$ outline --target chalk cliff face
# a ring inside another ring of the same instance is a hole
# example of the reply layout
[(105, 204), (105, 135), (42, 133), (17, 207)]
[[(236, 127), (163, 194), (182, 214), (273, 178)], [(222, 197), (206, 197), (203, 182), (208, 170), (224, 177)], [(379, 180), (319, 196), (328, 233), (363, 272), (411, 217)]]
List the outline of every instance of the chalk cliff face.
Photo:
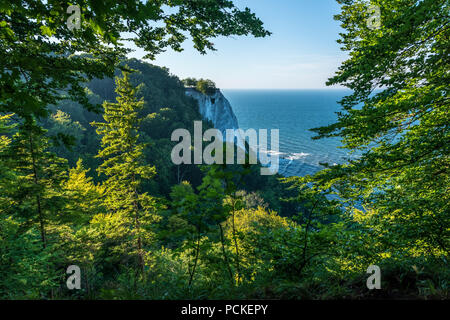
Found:
[[(210, 95), (206, 95), (194, 89), (188, 88), (185, 94), (195, 99), (198, 103), (199, 111), (203, 118), (203, 119), (212, 121), (214, 127), (222, 132), (224, 141), (233, 142), (237, 147), (250, 152), (248, 148), (245, 147), (244, 139), (240, 132), (236, 131), (239, 127), (237, 119), (228, 100), (224, 96), (218, 88), (215, 93)], [(227, 129), (234, 129), (234, 137), (227, 137), (226, 132)], [(258, 146), (250, 146), (250, 151), (256, 153), (256, 157), (258, 157)], [(278, 163), (278, 157), (276, 157), (276, 163)], [(273, 157), (271, 154), (270, 156), (271, 160)]]
[(228, 100), (225, 98), (218, 88), (215, 93), (211, 95), (206, 95), (194, 89), (186, 88), (186, 94), (191, 97), (198, 101), (199, 111), (203, 118), (211, 121), (216, 129), (220, 130), (225, 138), (225, 129), (237, 129), (239, 128), (237, 119)]

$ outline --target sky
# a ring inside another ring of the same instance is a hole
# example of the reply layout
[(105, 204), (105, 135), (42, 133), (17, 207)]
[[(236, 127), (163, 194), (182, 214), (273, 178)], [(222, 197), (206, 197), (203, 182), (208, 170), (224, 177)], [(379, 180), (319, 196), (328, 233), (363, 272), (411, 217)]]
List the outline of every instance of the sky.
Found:
[[(333, 75), (342, 61), (346, 60), (347, 54), (340, 49), (336, 41), (342, 31), (338, 22), (333, 19), (334, 14), (339, 13), (339, 6), (335, 0), (234, 0), (235, 4), (240, 8), (249, 7), (264, 23), (265, 28), (274, 34), (265, 38), (241, 37), (221, 37), (212, 40), (217, 50), (204, 55), (197, 52), (190, 41), (186, 41), (183, 46), (185, 50), (180, 53), (169, 50), (157, 56), (156, 60), (148, 61), (156, 65), (168, 67), (171, 73), (176, 75), (182, 79), (189, 77), (212, 79), (220, 89), (317, 89), (326, 87), (325, 83), (327, 79)], [(140, 58), (145, 54), (139, 48), (130, 56)]]

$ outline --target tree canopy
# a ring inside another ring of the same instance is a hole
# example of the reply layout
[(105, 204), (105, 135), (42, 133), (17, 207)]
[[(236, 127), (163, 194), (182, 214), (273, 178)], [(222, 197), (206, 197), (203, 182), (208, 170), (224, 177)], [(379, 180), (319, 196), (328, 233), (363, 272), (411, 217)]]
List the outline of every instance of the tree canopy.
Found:
[(449, 2), (444, 0), (426, 0), (422, 1), (399, 1), (375, 2), (381, 7), (382, 21), (379, 30), (367, 27), (367, 9), (365, 1), (338, 1), (342, 6), (342, 13), (336, 16), (346, 31), (339, 40), (344, 50), (350, 51), (350, 58), (342, 64), (335, 76), (328, 80), (329, 85), (339, 84), (352, 89), (353, 93), (341, 100), (342, 110), (338, 114), (338, 121), (331, 125), (313, 130), (319, 135), (315, 138), (340, 137), (347, 149), (360, 151), (361, 157), (344, 165), (335, 166), (319, 173), (316, 178), (322, 182), (333, 186), (343, 198), (362, 204), (367, 208), (375, 209), (374, 216), (382, 224), (386, 241), (402, 241), (407, 246), (421, 251), (430, 248), (439, 248), (440, 252), (448, 253), (450, 242), (449, 226), (450, 162), (450, 140), (449, 127), (450, 121), (448, 89), (450, 63), (449, 58)]
[[(128, 37), (151, 58), (169, 47), (178, 51), (189, 36), (200, 53), (213, 48), (212, 38), (222, 35), (268, 35), (261, 22), (247, 9), (241, 10), (227, 0), (87, 1), (50, 1), (14, 0), (0, 4), (0, 179), (0, 299), (339, 299), (396, 298), (449, 299), (450, 272), (448, 257), (450, 241), (449, 190), (449, 106), (448, 102), (449, 50), (448, 0), (373, 0), (370, 4), (379, 6), (382, 20), (376, 27), (369, 23), (368, 0), (339, 0), (342, 12), (336, 16), (344, 30), (339, 42), (350, 55), (327, 84), (346, 86), (353, 92), (342, 100), (336, 123), (315, 129), (317, 139), (337, 136), (356, 157), (343, 164), (328, 166), (315, 174), (303, 177), (259, 176), (260, 165), (174, 165), (170, 160), (172, 130), (189, 127), (202, 117), (194, 100), (186, 95), (186, 86), (210, 95), (217, 89), (211, 80), (189, 78), (182, 81), (165, 69), (134, 59), (123, 59), (128, 50), (123, 43)], [(65, 25), (68, 4), (81, 6), (81, 26), (72, 30)], [(66, 270), (69, 265), (80, 266), (81, 289), (69, 290), (66, 284)], [(369, 290), (366, 273), (375, 265), (382, 271), (381, 290)]]
[[(188, 0), (176, 1), (166, 0), (150, 1), (130, 0), (124, 1), (102, 0), (53, 1), (31, 0), (14, 0), (0, 3), (0, 91), (2, 98), (0, 102), (0, 112), (13, 112), (22, 117), (36, 116), (41, 117), (47, 116), (47, 105), (56, 103), (62, 99), (61, 90), (66, 90), (66, 97), (77, 101), (90, 110), (101, 110), (99, 106), (90, 104), (82, 84), (93, 78), (111, 77), (118, 63), (130, 50), (124, 45), (124, 41), (131, 41), (146, 52), (146, 57), (151, 59), (168, 48), (181, 52), (183, 42), (190, 37), (199, 52), (204, 53), (208, 50), (214, 50), (214, 44), (210, 41), (218, 36), (247, 35), (262, 37), (271, 34), (264, 29), (261, 21), (247, 8), (240, 10), (230, 0)], [(68, 6), (77, 6), (80, 10), (80, 28), (68, 28), (67, 21), (71, 15), (67, 13)]]

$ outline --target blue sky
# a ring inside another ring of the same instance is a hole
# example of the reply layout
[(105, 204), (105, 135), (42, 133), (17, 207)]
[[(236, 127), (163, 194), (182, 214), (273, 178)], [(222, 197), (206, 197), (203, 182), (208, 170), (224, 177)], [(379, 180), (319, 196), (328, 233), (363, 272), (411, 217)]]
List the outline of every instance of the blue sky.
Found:
[[(210, 52), (206, 55), (199, 54), (192, 47), (191, 42), (187, 41), (184, 45), (185, 51), (178, 53), (170, 50), (160, 55), (151, 63), (169, 68), (171, 72), (183, 79), (187, 77), (208, 78), (216, 82), (218, 87), (224, 89), (300, 89), (324, 88), (326, 80), (331, 76), (340, 64), (346, 57), (346, 53), (341, 51), (336, 41), (341, 30), (338, 22), (333, 20), (333, 15), (339, 12), (339, 5), (333, 0), (235, 0), (236, 5), (241, 8), (248, 6), (263, 21), (266, 28), (273, 33), (271, 37), (261, 38), (244, 37), (218, 38), (213, 40), (218, 51)], [(138, 50), (131, 55), (139, 58), (143, 57), (143, 52)]]

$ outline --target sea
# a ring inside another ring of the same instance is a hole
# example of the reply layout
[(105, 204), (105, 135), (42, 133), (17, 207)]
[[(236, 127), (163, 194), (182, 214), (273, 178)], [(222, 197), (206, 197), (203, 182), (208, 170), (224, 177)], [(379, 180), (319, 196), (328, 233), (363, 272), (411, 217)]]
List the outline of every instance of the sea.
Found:
[(346, 149), (342, 149), (342, 144), (339, 138), (326, 138), (318, 140), (311, 140), (316, 134), (309, 129), (332, 124), (337, 120), (336, 112), (340, 110), (338, 101), (352, 92), (348, 90), (330, 89), (304, 90), (257, 90), (225, 89), (221, 91), (229, 101), (238, 120), (239, 127), (244, 130), (251, 129), (279, 129), (279, 148), (278, 153), (280, 160), (279, 173), (285, 176), (303, 176), (314, 173), (323, 168), (322, 163), (327, 163), (331, 165), (344, 163), (355, 156)]

